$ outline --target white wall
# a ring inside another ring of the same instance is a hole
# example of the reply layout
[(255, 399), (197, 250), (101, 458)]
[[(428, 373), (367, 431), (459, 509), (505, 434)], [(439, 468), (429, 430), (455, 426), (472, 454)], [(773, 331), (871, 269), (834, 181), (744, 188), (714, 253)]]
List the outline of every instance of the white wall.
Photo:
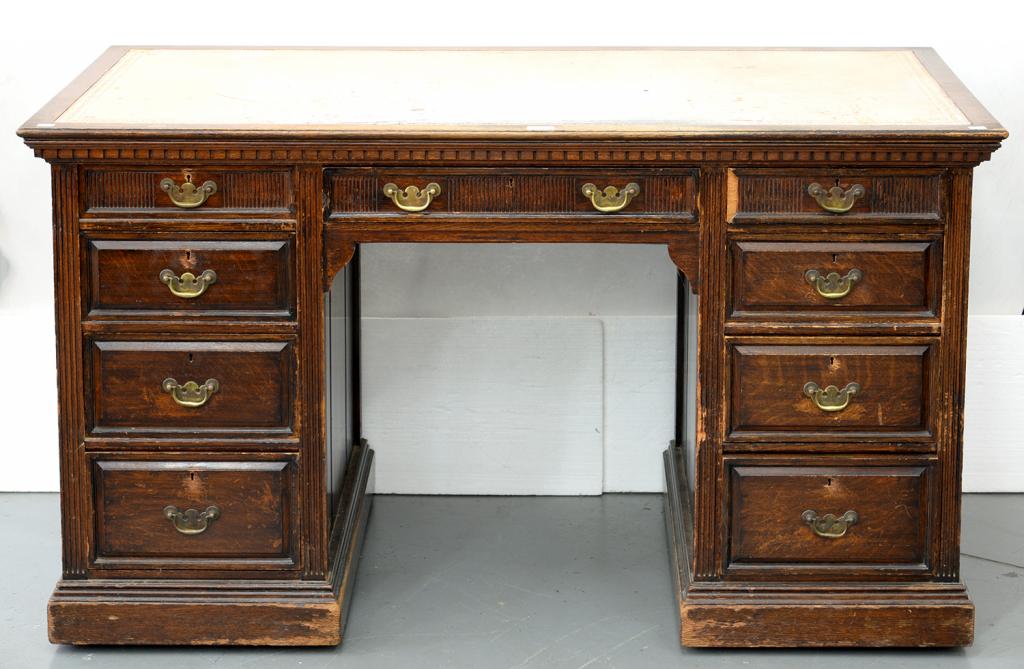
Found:
[[(863, 1), (851, 7), (792, 2), (658, 3), (648, 1), (567, 3), (527, 0), (504, 4), (428, 2), (336, 3), (293, 0), (288, 3), (231, 2), (176, 4), (121, 2), (6, 3), (0, 22), (0, 347), (3, 373), (0, 382), (0, 490), (53, 490), (57, 487), (56, 419), (48, 169), (16, 137), (13, 130), (110, 44), (444, 45), (932, 45), (1011, 132), (1024, 126), (1024, 50), (1020, 50), (1018, 24), (1002, 12), (956, 2), (906, 3)], [(571, 350), (594, 378), (566, 380), (540, 366), (521, 372), (551, 397), (582, 383), (572, 413), (601, 432), (602, 464), (587, 459), (590, 482), (578, 489), (592, 491), (599, 471), (604, 489), (659, 489), (657, 453), (671, 430), (671, 405), (661, 391), (671, 364), (668, 322), (674, 309), (671, 267), (660, 249), (531, 248), (373, 248), (367, 254), (368, 286), (365, 309), (392, 340), (432, 344), (413, 335), (430, 328), (416, 317), (447, 318), (457, 337), (486, 326), (481, 320), (506, 319), (522, 334), (548, 327), (547, 357), (572, 344), (572, 332), (590, 332), (586, 347)], [(1024, 453), (1014, 436), (1024, 433), (1024, 413), (1009, 409), (1024, 396), (1024, 357), (1004, 355), (1020, 348), (1024, 299), (1024, 234), (1013, 196), (1024, 182), (1021, 142), (1014, 138), (976, 173), (965, 482), (968, 489), (1024, 489)], [(495, 454), (522, 482), (537, 474), (524, 457), (509, 457), (515, 440), (502, 431)], [(429, 453), (432, 421), (442, 416), (409, 398), (410, 411), (420, 411), (423, 423), (404, 427), (423, 436), (414, 452)], [(524, 427), (521, 438), (556, 449), (561, 447), (551, 423)], [(449, 434), (466, 434), (476, 419), (454, 408), (446, 415)], [(394, 428), (370, 405), (366, 432), (384, 437)], [(377, 442), (382, 465), (399, 460), (400, 439), (390, 444)], [(404, 369), (411, 383), (430, 388), (425, 370)], [(399, 471), (381, 466), (379, 476), (401, 489)], [(632, 468), (624, 467), (626, 448), (644, 456)], [(463, 361), (470, 369), (485, 362), (482, 352)], [(190, 72), (168, 85), (183, 86), (200, 73)], [(529, 360), (529, 335), (523, 334), (518, 345)], [(488, 439), (460, 446), (486, 450)], [(579, 431), (579, 448), (595, 448)], [(513, 398), (512, 412), (529, 407)], [(599, 372), (601, 389), (588, 387)]]

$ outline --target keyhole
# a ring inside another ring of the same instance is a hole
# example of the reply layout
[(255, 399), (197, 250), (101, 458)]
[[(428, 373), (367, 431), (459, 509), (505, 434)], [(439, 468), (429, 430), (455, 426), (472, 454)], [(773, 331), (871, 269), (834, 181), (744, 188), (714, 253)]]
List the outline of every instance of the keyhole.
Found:
[(192, 181), (192, 173), (190, 172), (186, 172), (185, 171), (184, 176), (186, 182), (191, 183)]
[(838, 187), (839, 185), (840, 187), (840, 178), (838, 177), (836, 177), (834, 181), (834, 185)]
[(838, 254), (833, 254), (832, 257), (832, 261), (834, 264), (838, 262)]
[(195, 476), (196, 476), (195, 472), (190, 472), (190, 480), (195, 480)]
[(190, 261), (191, 259), (191, 252), (190, 250), (186, 250), (186, 255), (185, 253), (186, 261)]
[(188, 364), (192, 364), (193, 362), (193, 354), (188, 352), (187, 359)]
[(833, 480), (832, 478), (828, 478), (826, 482), (827, 487), (828, 486), (831, 486), (833, 482)]
[(508, 180), (508, 186), (509, 188), (513, 188), (514, 186), (514, 179), (510, 178)]

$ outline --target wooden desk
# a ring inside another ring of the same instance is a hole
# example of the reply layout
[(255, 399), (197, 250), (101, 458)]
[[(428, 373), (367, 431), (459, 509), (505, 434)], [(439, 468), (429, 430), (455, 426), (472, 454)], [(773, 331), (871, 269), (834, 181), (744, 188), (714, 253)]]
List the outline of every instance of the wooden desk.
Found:
[(974, 612), (959, 576), (960, 481), (971, 173), (1007, 135), (930, 50), (658, 49), (552, 50), (112, 49), (19, 130), (30, 148), (52, 164), (64, 573), (49, 604), (50, 640), (84, 644), (335, 644), (340, 642), (370, 503), (373, 455), (359, 428), (359, 244), (366, 242), (601, 242), (663, 244), (681, 274), (676, 443), (666, 451), (666, 517), (683, 644), (698, 646), (810, 646), (963, 645), (972, 641)]

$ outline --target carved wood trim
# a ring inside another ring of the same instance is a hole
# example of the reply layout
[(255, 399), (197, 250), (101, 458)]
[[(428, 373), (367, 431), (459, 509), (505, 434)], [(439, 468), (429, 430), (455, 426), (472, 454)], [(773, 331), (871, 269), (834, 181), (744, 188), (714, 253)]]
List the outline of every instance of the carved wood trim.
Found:
[(939, 344), (938, 423), (938, 455), (939, 459), (936, 526), (934, 575), (941, 580), (956, 580), (959, 576), (959, 551), (963, 450), (963, 420), (965, 385), (968, 281), (972, 190), (972, 169), (958, 169), (951, 172), (950, 179), (948, 217), (944, 242), (942, 306), (943, 338)]
[(322, 176), (319, 168), (305, 166), (294, 169), (297, 199), (296, 280), (296, 305), (300, 335), (297, 345), (299, 363), (297, 393), (299, 432), (302, 439), (302, 451), (300, 459), (300, 484), (302, 488), (299, 513), (302, 542), (301, 563), (305, 579), (321, 579), (326, 576), (328, 565), (328, 518), (326, 484), (324, 465), (326, 458), (326, 434), (323, 361), (325, 348), (324, 335), (324, 310), (321, 286), (323, 274), (322, 195)]
[(833, 163), (907, 165), (975, 165), (988, 159), (1000, 141), (957, 140), (895, 143), (883, 137), (861, 138), (817, 142), (781, 139), (764, 145), (749, 141), (704, 139), (691, 142), (639, 141), (628, 143), (611, 143), (597, 138), (589, 142), (532, 143), (521, 141), (442, 142), (408, 139), (398, 142), (368, 139), (358, 143), (343, 143), (322, 139), (302, 144), (298, 140), (287, 142), (244, 139), (204, 143), (182, 142), (155, 137), (147, 141), (136, 139), (137, 143), (113, 139), (26, 139), (36, 156), (49, 161), (112, 162), (138, 161), (155, 162), (202, 161), (258, 163), (284, 163), (311, 162), (364, 165), (405, 163), (481, 164), (579, 164), (598, 163), (606, 167), (618, 164), (700, 163), (719, 162), (752, 164), (799, 163), (806, 165)]
[(684, 238), (677, 242), (668, 243), (668, 253), (671, 260), (687, 279), (694, 294), (698, 294), (698, 288), (700, 284), (699, 263), (700, 248), (699, 233), (695, 232), (689, 232), (679, 236)]
[(66, 579), (85, 578), (93, 544), (91, 528), (92, 517), (88, 466), (83, 445), (85, 429), (85, 376), (81, 329), (81, 293), (79, 265), (81, 239), (79, 233), (79, 169), (73, 165), (52, 167), (55, 307), (58, 366), (59, 439), (63, 546), (63, 574)]
[(356, 251), (356, 243), (340, 239), (340, 233), (330, 226), (326, 226), (324, 234), (324, 254), (323, 287), (324, 292), (329, 291), (336, 275), (350, 263)]
[(699, 265), (702, 275), (698, 313), (698, 349), (697, 390), (698, 406), (696, 432), (694, 519), (694, 580), (713, 580), (721, 577), (722, 565), (720, 557), (725, 538), (725, 529), (721, 520), (721, 496), (722, 476), (721, 445), (726, 429), (726, 352), (724, 342), (725, 309), (728, 280), (726, 230), (727, 170), (718, 167), (702, 170), (701, 218), (702, 222)]

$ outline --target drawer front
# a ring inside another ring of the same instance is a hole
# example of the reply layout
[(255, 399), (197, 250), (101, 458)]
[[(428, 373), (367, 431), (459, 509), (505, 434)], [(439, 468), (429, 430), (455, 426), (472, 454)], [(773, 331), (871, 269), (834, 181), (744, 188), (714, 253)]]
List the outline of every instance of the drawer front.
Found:
[(250, 568), (289, 568), (295, 565), (295, 456), (283, 455), (273, 460), (233, 461), (160, 459), (148, 460), (117, 459), (97, 453), (92, 462), (95, 529), (94, 566), (111, 568), (133, 566), (167, 569), (236, 566)]
[(914, 345), (740, 345), (731, 345), (730, 439), (787, 441), (889, 438), (911, 440), (932, 440), (930, 390), (932, 386), (932, 344)]
[[(430, 183), (437, 184), (439, 191), (419, 213), (437, 215), (482, 214), (504, 215), (529, 214), (603, 215), (607, 214), (668, 216), (692, 221), (696, 203), (696, 172), (692, 170), (643, 170), (588, 172), (576, 170), (444, 170), (400, 170), (337, 169), (328, 171), (326, 187), (332, 215), (377, 214), (408, 215), (415, 212), (404, 211), (385, 192), (385, 186), (393, 184), (403, 191), (411, 185), (420, 190), (420, 199), (399, 202), (407, 206), (421, 206), (428, 201), (424, 193)], [(600, 212), (583, 190), (586, 184), (593, 184), (598, 192), (595, 198), (598, 205), (609, 208), (622, 207), (615, 212)], [(630, 184), (635, 184), (635, 195), (603, 198), (609, 185), (623, 191)]]
[(145, 213), (181, 215), (200, 218), (214, 214), (239, 214), (274, 217), (291, 217), (294, 211), (293, 189), (290, 170), (233, 170), (213, 168), (182, 169), (178, 168), (128, 169), (95, 168), (85, 170), (82, 181), (83, 210), (86, 217)]
[(789, 318), (804, 317), (824, 318), (862, 313), (883, 313), (888, 317), (936, 317), (940, 292), (941, 246), (939, 241), (901, 242), (783, 242), (737, 241), (732, 243), (731, 317), (749, 316)]
[(763, 465), (748, 461), (728, 461), (728, 504), (729, 528), (726, 573), (750, 577), (753, 573), (786, 567), (797, 568), (796, 573), (833, 572), (861, 568), (913, 572), (927, 572), (930, 523), (930, 464), (894, 466), (790, 465)]
[(92, 386), (91, 421), (93, 434), (163, 432), (254, 432), (291, 433), (293, 424), (295, 361), (293, 347), (289, 341), (257, 342), (210, 342), (100, 341), (92, 340), (88, 350), (91, 358)]
[(87, 239), (88, 317), (100, 317), (107, 315), (188, 315), (287, 317), (294, 316), (293, 259), (293, 242), (289, 239), (238, 241), (214, 240), (163, 240), (141, 239), (123, 240)]
[(728, 195), (728, 220), (734, 224), (766, 222), (817, 223), (837, 223), (889, 219), (925, 223), (936, 223), (941, 220), (944, 189), (941, 172), (878, 173), (859, 170), (799, 170), (737, 169), (730, 172)]

